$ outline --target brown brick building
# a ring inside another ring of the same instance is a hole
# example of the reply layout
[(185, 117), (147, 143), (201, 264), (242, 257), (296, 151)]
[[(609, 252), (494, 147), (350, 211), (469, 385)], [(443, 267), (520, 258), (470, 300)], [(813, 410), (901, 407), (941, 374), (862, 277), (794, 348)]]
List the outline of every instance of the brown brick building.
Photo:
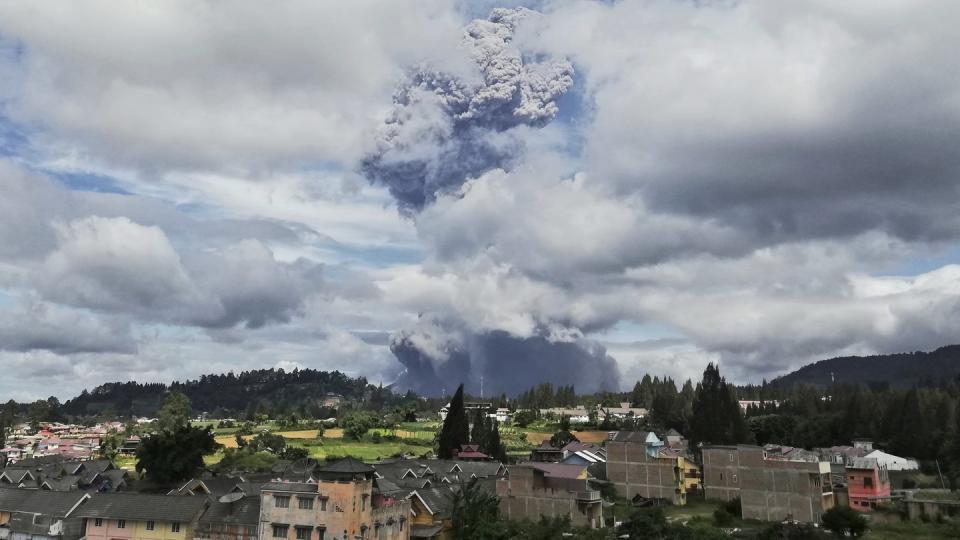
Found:
[(508, 475), (496, 481), (496, 492), (500, 500), (501, 513), (508, 519), (518, 520), (523, 519), (538, 520), (541, 516), (550, 517), (569, 517), (573, 525), (595, 528), (603, 527), (602, 502), (600, 494), (589, 486), (586, 466), (549, 463), (529, 463), (510, 467)]
[(681, 505), (686, 503), (686, 486), (684, 476), (683, 458), (673, 453), (662, 454), (664, 443), (653, 432), (635, 432), (622, 431), (614, 433), (606, 445), (606, 479), (614, 484), (618, 496), (631, 499), (637, 496), (648, 499), (656, 499)]
[(703, 461), (704, 491), (707, 499), (729, 500), (739, 496), (741, 500), (743, 518), (770, 521), (793, 519), (806, 522), (819, 522), (823, 513), (835, 505), (829, 462), (784, 459), (767, 456), (762, 447), (741, 445), (737, 446), (709, 446), (702, 449)]

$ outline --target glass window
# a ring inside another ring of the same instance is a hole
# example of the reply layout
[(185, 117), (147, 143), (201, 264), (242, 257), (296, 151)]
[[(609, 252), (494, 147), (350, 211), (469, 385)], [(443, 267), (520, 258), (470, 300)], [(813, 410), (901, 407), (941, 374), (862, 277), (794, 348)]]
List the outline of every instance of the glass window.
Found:
[(321, 511), (326, 511), (327, 509), (327, 500), (325, 499), (321, 499), (320, 503), (321, 507)]
[(125, 528), (126, 524), (125, 520), (121, 520), (123, 519), (117, 521), (117, 528), (121, 529)]
[(298, 497), (298, 501), (299, 509), (313, 509), (314, 501), (312, 497)]
[(873, 488), (873, 481), (872, 477), (869, 477), (865, 476), (863, 480), (864, 480), (863, 484), (865, 489), (866, 488)]
[(307, 527), (296, 527), (296, 536), (297, 540), (310, 540), (311, 536), (311, 529)]
[(94, 522), (94, 526), (97, 527), (102, 527), (103, 525), (103, 519), (101, 518), (95, 518)]
[(171, 524), (171, 532), (176, 533), (180, 532), (180, 530), (181, 524), (177, 522)]
[(288, 526), (284, 525), (273, 525), (272, 532), (273, 532), (272, 536), (275, 538), (287, 538)]
[(146, 530), (151, 531), (153, 531), (155, 528), (155, 522), (153, 521), (147, 521), (146, 524)]
[(280, 508), (289, 508), (290, 496), (275, 496), (275, 507)]

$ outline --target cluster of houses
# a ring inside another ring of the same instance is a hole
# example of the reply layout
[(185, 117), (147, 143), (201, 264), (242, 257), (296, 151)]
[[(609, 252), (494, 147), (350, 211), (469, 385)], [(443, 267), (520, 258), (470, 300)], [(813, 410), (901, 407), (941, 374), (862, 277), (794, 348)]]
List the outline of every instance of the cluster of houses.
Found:
[[(4, 447), (0, 449), (0, 460), (4, 463), (15, 463), (23, 460), (48, 456), (60, 456), (67, 460), (87, 460), (97, 455), (103, 438), (112, 433), (122, 433), (126, 428), (125, 424), (118, 422), (105, 422), (90, 426), (84, 426), (72, 424), (54, 423), (43, 424), (37, 429), (33, 429), (27, 424), (16, 425), (11, 431), (9, 439)], [(139, 436), (131, 435), (124, 440), (120, 453), (134, 454), (141, 443)], [(153, 419), (138, 419), (138, 423), (150, 423)]]
[[(34, 442), (32, 455), (10, 460), (0, 473), (0, 540), (312, 540), (450, 538), (454, 496), (465, 482), (473, 482), (498, 497), (502, 516), (508, 519), (569, 518), (572, 524), (592, 528), (605, 527), (604, 511), (611, 505), (600, 494), (611, 491), (638, 506), (663, 504), (684, 505), (692, 494), (716, 500), (741, 499), (742, 518), (772, 521), (789, 519), (816, 523), (829, 508), (843, 504), (866, 513), (891, 500), (890, 471), (916, 469), (917, 462), (875, 450), (870, 441), (858, 440), (851, 445), (809, 450), (780, 445), (704, 446), (696, 460), (687, 440), (678, 432), (618, 431), (607, 433), (602, 443), (572, 441), (558, 448), (546, 441), (532, 450), (528, 461), (507, 465), (492, 460), (474, 445), (464, 445), (453, 459), (392, 459), (369, 465), (350, 458), (327, 462), (309, 460), (281, 461), (268, 473), (203, 476), (164, 492), (131, 477), (108, 460), (79, 458), (68, 452), (49, 452), (54, 445), (40, 443), (51, 438), (83, 440), (101, 432), (85, 433), (61, 426), (46, 426)], [(480, 402), (469, 406), (497, 415), (502, 412)], [(615, 410), (624, 415), (646, 414), (625, 406)], [(917, 499), (918, 512), (931, 512)], [(111, 430), (116, 426), (102, 425), (96, 430)]]

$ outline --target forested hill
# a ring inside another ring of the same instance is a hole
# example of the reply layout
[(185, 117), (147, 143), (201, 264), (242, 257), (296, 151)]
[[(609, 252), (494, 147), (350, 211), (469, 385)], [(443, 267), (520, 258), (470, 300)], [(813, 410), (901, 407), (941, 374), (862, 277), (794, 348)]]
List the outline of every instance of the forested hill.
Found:
[(168, 391), (182, 392), (190, 398), (194, 411), (204, 411), (216, 414), (240, 415), (255, 407), (267, 407), (275, 411), (283, 409), (318, 409), (326, 392), (336, 393), (347, 399), (361, 399), (371, 388), (365, 378), (352, 378), (337, 371), (329, 372), (306, 369), (287, 372), (281, 369), (264, 369), (219, 375), (205, 375), (196, 380), (167, 384), (157, 383), (117, 382), (104, 384), (91, 391), (85, 391), (63, 405), (62, 412), (72, 415), (92, 415), (103, 414), (149, 416), (155, 415)]
[(786, 375), (777, 378), (770, 382), (771, 386), (788, 389), (800, 384), (812, 384), (820, 386), (831, 385), (831, 373), (836, 384), (866, 384), (875, 388), (887, 386), (891, 388), (910, 388), (916, 386), (936, 386), (948, 379), (956, 379), (960, 373), (960, 344), (943, 347), (931, 352), (919, 352), (859, 357), (855, 356), (834, 358), (816, 362)]

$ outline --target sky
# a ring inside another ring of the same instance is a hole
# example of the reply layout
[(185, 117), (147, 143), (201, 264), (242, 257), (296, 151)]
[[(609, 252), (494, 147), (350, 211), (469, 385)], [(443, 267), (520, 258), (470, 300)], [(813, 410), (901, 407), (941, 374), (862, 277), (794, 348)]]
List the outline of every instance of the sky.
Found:
[(431, 394), (448, 393), (462, 381), (470, 392), (516, 393), (536, 383), (575, 384), (579, 392), (628, 388), (645, 373), (697, 380), (708, 362), (719, 362), (724, 375), (737, 382), (760, 382), (822, 358), (931, 349), (956, 342), (960, 329), (960, 88), (955, 59), (960, 4), (949, 0), (798, 0), (787, 3), (756, 0), (485, 1), (441, 0), (321, 2), (311, 1), (0, 1), (0, 368), (0, 399), (68, 398), (106, 381), (179, 381), (203, 374), (271, 367), (329, 369)]

